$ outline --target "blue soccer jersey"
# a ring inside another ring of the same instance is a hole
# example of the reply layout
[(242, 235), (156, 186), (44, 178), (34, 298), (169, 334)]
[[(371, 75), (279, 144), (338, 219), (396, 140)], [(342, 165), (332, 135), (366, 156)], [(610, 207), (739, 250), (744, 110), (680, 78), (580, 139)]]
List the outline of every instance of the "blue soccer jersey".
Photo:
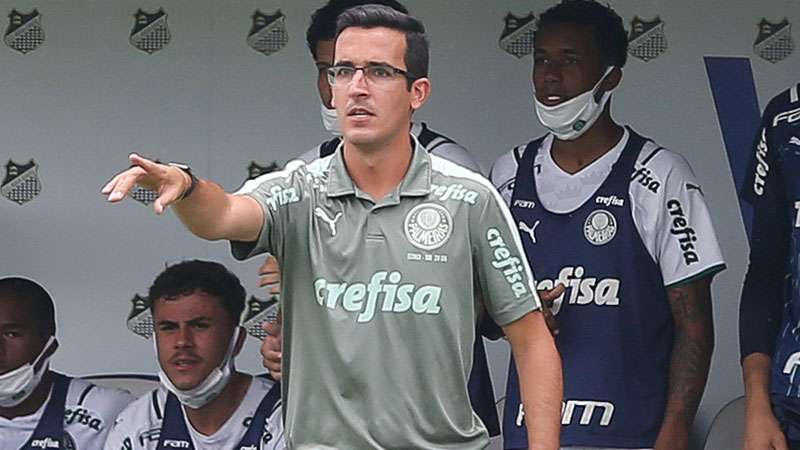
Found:
[[(758, 352), (773, 355), (771, 390), (786, 410), (800, 408), (800, 301), (800, 179), (797, 175), (800, 171), (800, 85), (796, 85), (772, 99), (764, 112), (761, 127), (756, 138), (750, 169), (742, 191), (743, 199), (752, 204), (754, 209), (751, 243), (750, 264), (743, 289), (740, 324), (740, 337), (742, 357)], [(800, 430), (795, 419), (795, 425), (786, 429), (787, 437), (793, 440), (800, 439)]]

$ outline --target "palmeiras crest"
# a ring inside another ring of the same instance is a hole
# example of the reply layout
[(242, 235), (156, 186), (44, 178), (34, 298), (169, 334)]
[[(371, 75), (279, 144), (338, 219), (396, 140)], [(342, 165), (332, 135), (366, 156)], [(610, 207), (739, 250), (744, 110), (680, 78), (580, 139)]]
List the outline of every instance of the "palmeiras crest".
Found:
[(135, 334), (148, 340), (154, 333), (154, 324), (150, 308), (150, 303), (148, 298), (135, 294), (131, 300), (132, 306), (126, 322), (127, 328)]
[(628, 40), (629, 41), (628, 52), (633, 56), (645, 62), (647, 62), (663, 54), (668, 47), (666, 35), (664, 31), (664, 22), (658, 17), (651, 21), (645, 21), (635, 15), (631, 23), (631, 28)]
[(27, 164), (18, 164), (10, 159), (6, 165), (6, 174), (0, 186), (0, 193), (4, 197), (20, 205), (27, 203), (37, 196), (42, 191), (42, 184), (38, 174), (39, 167), (32, 158)]
[(244, 315), (244, 319), (242, 324), (249, 334), (254, 337), (260, 339), (264, 339), (267, 334), (262, 327), (262, 323), (275, 323), (278, 319), (279, 303), (276, 295), (268, 300), (263, 300), (251, 295), (247, 303)]
[(267, 15), (258, 10), (255, 11), (252, 16), (252, 25), (247, 37), (247, 44), (256, 51), (268, 56), (282, 49), (287, 43), (289, 39), (285, 21), (286, 18), (280, 10), (271, 15)]
[(519, 17), (509, 12), (505, 18), (505, 25), (499, 40), (499, 45), (501, 49), (514, 56), (520, 58), (531, 53), (533, 49), (533, 38), (535, 30), (535, 17), (532, 11), (527, 16)]
[(140, 9), (135, 14), (135, 23), (130, 35), (129, 42), (135, 47), (149, 54), (151, 54), (164, 48), (171, 41), (171, 35), (167, 21), (167, 15), (163, 9), (159, 9), (156, 13), (152, 14), (147, 13)]
[(769, 22), (764, 17), (758, 25), (759, 33), (754, 44), (754, 52), (762, 58), (772, 63), (776, 63), (786, 58), (793, 52), (794, 46), (793, 40), (791, 34), (791, 24), (786, 19), (776, 24)]
[(11, 48), (21, 53), (25, 54), (38, 48), (45, 42), (45, 34), (41, 22), (41, 15), (36, 8), (30, 14), (23, 14), (14, 9), (9, 14), (9, 23), (4, 36), (4, 42)]
[(279, 167), (276, 161), (274, 161), (265, 166), (260, 165), (253, 160), (248, 167), (247, 170), (248, 173), (246, 181), (253, 180), (265, 174), (270, 173), (277, 171)]

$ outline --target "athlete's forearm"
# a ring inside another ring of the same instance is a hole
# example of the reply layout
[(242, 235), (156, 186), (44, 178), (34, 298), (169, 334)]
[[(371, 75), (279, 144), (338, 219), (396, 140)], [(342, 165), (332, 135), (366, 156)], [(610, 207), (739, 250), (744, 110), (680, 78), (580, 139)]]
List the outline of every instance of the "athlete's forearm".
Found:
[(762, 353), (753, 353), (742, 359), (742, 365), (746, 403), (746, 411), (747, 415), (754, 414), (759, 414), (767, 412), (772, 413), (770, 401), (770, 372), (772, 360), (769, 355)]
[(529, 449), (559, 449), (561, 406), (563, 394), (563, 383), (560, 357), (556, 349), (554, 341), (540, 312), (533, 312), (503, 328), (508, 339), (516, 362), (528, 436)]
[(257, 239), (263, 224), (264, 214), (257, 202), (250, 197), (234, 195), (227, 193), (217, 184), (206, 180), (199, 180), (194, 189), (188, 197), (175, 203), (173, 208), (181, 221), (191, 232), (199, 237), (210, 240), (225, 239), (229, 240), (251, 242)]
[(670, 360), (667, 405), (663, 422), (656, 443), (656, 449), (680, 449), (688, 447), (688, 435), (705, 388), (714, 344), (714, 336), (710, 287), (710, 278), (706, 278), (668, 289), (668, 297), (674, 321), (674, 333), (673, 346)]

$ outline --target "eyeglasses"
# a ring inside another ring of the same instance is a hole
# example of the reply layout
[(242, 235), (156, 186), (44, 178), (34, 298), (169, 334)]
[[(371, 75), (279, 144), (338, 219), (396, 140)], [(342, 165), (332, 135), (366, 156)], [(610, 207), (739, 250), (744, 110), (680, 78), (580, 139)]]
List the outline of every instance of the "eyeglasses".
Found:
[(414, 79), (406, 71), (387, 64), (379, 63), (371, 63), (364, 66), (340, 65), (333, 66), (327, 69), (327, 77), (330, 85), (345, 85), (350, 83), (358, 70), (362, 70), (367, 80), (376, 85), (383, 85), (387, 84), (399, 76), (409, 79)]

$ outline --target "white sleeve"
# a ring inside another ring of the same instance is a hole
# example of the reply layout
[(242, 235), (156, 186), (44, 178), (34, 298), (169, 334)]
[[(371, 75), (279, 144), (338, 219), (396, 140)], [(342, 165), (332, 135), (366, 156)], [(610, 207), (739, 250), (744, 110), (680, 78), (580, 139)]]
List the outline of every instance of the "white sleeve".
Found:
[[(149, 392), (130, 404), (119, 414), (111, 427), (103, 447), (104, 450), (152, 450), (156, 447), (161, 424), (152, 412), (152, 392)], [(163, 411), (163, 395), (159, 399)], [(100, 449), (100, 445), (94, 448)]]
[(441, 157), (480, 174), (484, 174), (484, 173), (480, 165), (466, 149), (457, 144), (448, 142), (437, 145), (430, 153)]
[[(725, 265), (701, 187), (688, 163), (682, 156), (663, 148), (654, 155), (649, 155), (655, 149), (644, 147), (631, 184), (631, 194), (634, 199), (634, 219), (645, 244), (661, 270), (665, 286), (684, 283), (703, 276), (709, 275), (724, 269)], [(643, 158), (647, 161), (646, 165), (640, 164)], [(646, 170), (648, 175), (642, 175), (642, 170)]]
[(282, 406), (278, 406), (272, 413), (268, 422), (268, 430), (272, 437), (272, 438), (267, 445), (266, 450), (285, 450), (286, 448), (283, 424), (282, 421)]
[(518, 164), (514, 152), (520, 147), (518, 147), (501, 155), (493, 164), (489, 174), (490, 180), (495, 187), (500, 193), (506, 205), (510, 206)]

